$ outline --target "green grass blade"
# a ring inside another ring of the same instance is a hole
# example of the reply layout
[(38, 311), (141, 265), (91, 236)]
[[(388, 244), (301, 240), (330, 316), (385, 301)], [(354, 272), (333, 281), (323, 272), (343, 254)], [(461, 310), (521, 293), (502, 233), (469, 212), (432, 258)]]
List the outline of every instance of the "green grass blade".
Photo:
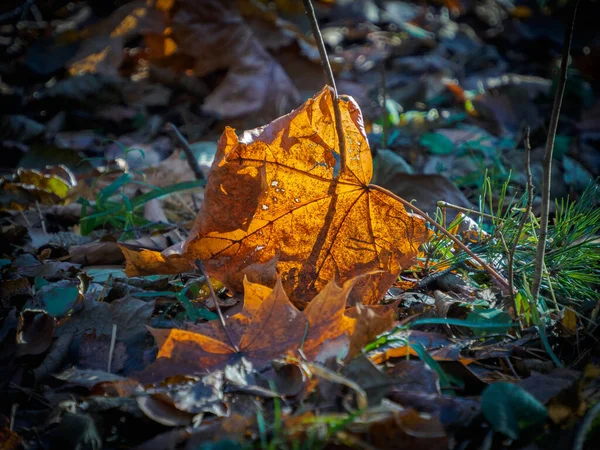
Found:
[(207, 180), (193, 180), (174, 184), (163, 188), (160, 188), (141, 195), (132, 200), (133, 208), (136, 209), (142, 206), (149, 201), (153, 199), (161, 197), (172, 193), (200, 187), (205, 186)]

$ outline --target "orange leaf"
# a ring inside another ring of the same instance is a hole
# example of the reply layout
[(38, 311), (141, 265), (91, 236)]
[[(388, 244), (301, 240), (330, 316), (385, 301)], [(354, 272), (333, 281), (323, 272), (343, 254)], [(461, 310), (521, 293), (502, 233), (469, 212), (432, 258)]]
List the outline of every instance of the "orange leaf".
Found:
[(218, 320), (194, 326), (189, 330), (166, 329), (150, 329), (160, 349), (156, 361), (139, 374), (138, 378), (145, 382), (158, 382), (170, 376), (203, 373), (232, 363), (244, 357), (257, 366), (264, 366), (277, 357), (293, 354), (301, 348), (310, 361), (316, 357), (323, 345), (345, 336), (349, 338), (351, 353), (347, 357), (354, 357), (365, 343), (364, 329), (369, 328), (374, 336), (388, 329), (392, 321), (393, 307), (363, 307), (368, 311), (377, 309), (377, 315), (386, 318), (367, 325), (365, 321), (373, 318), (365, 313), (356, 313), (354, 307), (347, 310), (350, 315), (344, 314), (348, 294), (357, 280), (350, 280), (341, 288), (331, 281), (304, 311), (300, 312), (291, 304), (278, 278), (274, 290), (245, 280), (245, 297), (242, 311), (226, 320), (226, 332)]
[(342, 120), (348, 152), (346, 169), (339, 174), (339, 148), (335, 132), (332, 91), (327, 87), (298, 109), (262, 128), (246, 132), (240, 138), (228, 127), (220, 139), (218, 152), (209, 177), (204, 202), (198, 215), (192, 237), (186, 242), (184, 255), (204, 260), (210, 273), (234, 290), (240, 290), (244, 267), (254, 263), (261, 263), (279, 255), (278, 270), (286, 290), (295, 304), (302, 307), (332, 279), (341, 284), (352, 278), (370, 272), (381, 271), (360, 280), (352, 292), (352, 296), (367, 303), (375, 303), (391, 285), (401, 269), (414, 263), (419, 245), (426, 240), (427, 230), (422, 219), (408, 213), (400, 203), (380, 188), (368, 184), (372, 175), (372, 160), (359, 107), (352, 98), (346, 97), (340, 102)]
[[(245, 132), (239, 139), (231, 128), (226, 128), (219, 142), (218, 151), (210, 173), (203, 202), (191, 235), (186, 242), (181, 256), (191, 261), (203, 259), (209, 273), (235, 291), (242, 290), (244, 273), (249, 267), (263, 264), (278, 257), (277, 268), (285, 290), (295, 305), (302, 308), (332, 280), (341, 285), (352, 278), (369, 273), (357, 281), (351, 293), (350, 305), (358, 303), (372, 304), (378, 301), (391, 285), (402, 268), (410, 267), (416, 260), (418, 248), (427, 238), (428, 232), (423, 219), (407, 212), (399, 201), (382, 188), (369, 184), (372, 174), (372, 160), (359, 107), (351, 97), (343, 97), (340, 103), (342, 120), (347, 149), (347, 167), (341, 171), (339, 165), (339, 148), (336, 136), (331, 88), (326, 88), (299, 108), (264, 127)], [(145, 270), (143, 258), (135, 263), (128, 257), (128, 274)]]
[(167, 255), (157, 251), (148, 249), (138, 249), (122, 243), (118, 244), (126, 260), (126, 274), (130, 277), (149, 275), (160, 273), (180, 273), (194, 270), (194, 266), (190, 262), (182, 256), (177, 254)]

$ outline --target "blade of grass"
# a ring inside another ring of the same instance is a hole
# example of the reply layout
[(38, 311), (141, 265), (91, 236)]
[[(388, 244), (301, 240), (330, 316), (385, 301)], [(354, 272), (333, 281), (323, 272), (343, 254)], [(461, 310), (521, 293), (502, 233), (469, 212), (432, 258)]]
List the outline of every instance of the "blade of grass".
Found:
[(168, 195), (173, 193), (205, 186), (206, 184), (206, 180), (193, 180), (178, 183), (161, 188), (157, 191), (151, 191), (140, 195), (136, 197), (132, 200), (133, 208), (136, 209), (142, 206), (149, 201), (158, 198)]

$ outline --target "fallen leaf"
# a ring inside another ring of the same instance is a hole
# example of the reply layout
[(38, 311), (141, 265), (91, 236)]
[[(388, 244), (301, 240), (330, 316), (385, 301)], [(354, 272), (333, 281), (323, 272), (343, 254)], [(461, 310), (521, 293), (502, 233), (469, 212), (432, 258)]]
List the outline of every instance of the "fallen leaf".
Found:
[(77, 279), (65, 279), (54, 283), (42, 284), (36, 291), (34, 298), (26, 304), (28, 309), (42, 311), (49, 315), (58, 319), (65, 317), (83, 298), (83, 289), (81, 281)]
[(3, 210), (8, 209), (24, 210), (38, 202), (44, 204), (54, 204), (59, 203), (65, 200), (72, 186), (70, 180), (66, 179), (59, 175), (52, 173), (48, 173), (51, 169), (46, 170), (44, 173), (36, 170), (26, 169), (19, 169), (16, 174), (10, 177), (4, 177), (0, 179), (0, 186), (3, 194), (0, 200), (0, 206)]
[(111, 345), (111, 336), (105, 335), (98, 335), (94, 332), (83, 334), (78, 350), (78, 366), (83, 369), (96, 370), (106, 370), (108, 361), (111, 360), (111, 371), (116, 372), (120, 372), (125, 366), (127, 358), (127, 350), (125, 344), (121, 341), (116, 342)]
[(545, 406), (529, 393), (517, 385), (505, 382), (497, 382), (487, 387), (482, 394), (481, 403), (481, 407), (483, 415), (496, 431), (500, 432), (513, 439), (518, 439), (521, 430), (528, 426), (535, 425), (546, 420), (548, 416), (548, 412)]
[(374, 406), (378, 405), (392, 387), (393, 383), (391, 379), (387, 376), (370, 360), (362, 353), (342, 369), (342, 375), (356, 382), (367, 394), (369, 405)]
[(419, 361), (403, 359), (394, 364), (386, 363), (386, 374), (398, 383), (396, 386), (401, 386), (401, 389), (408, 392), (414, 392), (425, 393), (435, 395), (441, 394), (439, 377), (433, 369), (424, 361)]
[(251, 362), (264, 364), (284, 353), (293, 346), (299, 346), (305, 329), (305, 321), (301, 319), (302, 314), (291, 305), (279, 281), (275, 288), (260, 302), (260, 289), (256, 297), (252, 296), (253, 289), (249, 287), (250, 295), (246, 294), (244, 310), (227, 321), (227, 332), (215, 321), (197, 326), (195, 332), (176, 329), (150, 329), (159, 346), (157, 360), (140, 375), (140, 379), (147, 381), (158, 381), (174, 374), (188, 375), (209, 369), (221, 367), (245, 357)]
[(210, 274), (223, 282), (234, 291), (241, 291), (244, 269), (253, 264), (266, 262), (279, 255), (277, 267), (283, 286), (295, 305), (303, 308), (331, 279), (340, 285), (353, 278), (366, 273), (353, 288), (350, 302), (376, 303), (391, 285), (402, 268), (407, 268), (415, 262), (418, 248), (427, 238), (428, 232), (423, 219), (406, 212), (402, 204), (382, 188), (369, 184), (372, 174), (372, 161), (359, 107), (351, 97), (345, 97), (339, 102), (347, 147), (347, 167), (340, 171), (338, 144), (335, 131), (331, 88), (326, 87), (298, 109), (262, 128), (246, 132), (239, 138), (230, 127), (222, 135), (206, 188), (205, 200), (198, 214), (194, 228), (181, 253), (168, 257), (166, 252), (137, 253), (127, 252), (127, 274), (131, 276), (172, 270), (167, 261), (182, 256), (190, 261), (203, 260)]
[(88, 331), (95, 331), (98, 336), (103, 334), (108, 336), (112, 336), (113, 325), (117, 325), (117, 340), (128, 344), (143, 339), (146, 334), (145, 324), (150, 318), (154, 309), (154, 301), (144, 301), (134, 297), (127, 296), (109, 303), (99, 302), (84, 298), (82, 310), (60, 321), (56, 331), (56, 336), (62, 336), (67, 334)]
[(75, 264), (88, 265), (102, 265), (119, 264), (123, 262), (123, 254), (115, 241), (95, 241), (84, 244), (71, 246), (69, 249), (70, 262)]
[(20, 313), (17, 331), (16, 341), (18, 345), (18, 355), (37, 355), (45, 352), (51, 346), (56, 322), (54, 318), (44, 311), (36, 310), (25, 310)]
[[(126, 260), (126, 272), (127, 276), (132, 277), (160, 273), (180, 273), (193, 270), (192, 264), (186, 259), (176, 254), (173, 254), (167, 257), (160, 252), (148, 249), (140, 249), (136, 246), (132, 247), (126, 244), (118, 244)], [(143, 267), (143, 270), (139, 270), (138, 267)]]
[[(63, 381), (68, 385), (72, 386), (83, 387), (89, 390), (95, 389), (99, 385), (106, 385), (120, 383), (123, 385), (129, 385), (129, 392), (134, 393), (139, 393), (143, 391), (141, 385), (127, 378), (114, 374), (99, 370), (82, 369), (73, 367), (71, 367), (61, 372), (53, 375), (53, 377)], [(127, 393), (120, 393), (120, 395), (127, 395)]]
[(439, 333), (414, 330), (401, 330), (392, 334), (385, 336), (384, 342), (369, 354), (370, 359), (377, 364), (382, 364), (394, 358), (403, 358), (409, 356), (420, 356), (416, 348), (420, 346), (429, 353), (434, 360), (445, 361), (458, 361), (465, 365), (472, 363), (475, 359), (465, 357), (461, 355), (460, 351), (463, 345), (460, 341), (456, 342)]
[[(160, 348), (156, 361), (139, 374), (137, 378), (145, 382), (156, 382), (175, 374), (191, 375), (230, 365), (244, 358), (258, 368), (263, 367), (276, 358), (302, 349), (307, 358), (314, 359), (323, 345), (346, 335), (350, 340), (351, 357), (355, 356), (371, 334), (380, 334), (392, 324), (393, 307), (378, 307), (380, 319), (375, 321), (375, 325), (368, 326), (364, 323), (370, 315), (355, 311), (356, 307), (345, 310), (348, 295), (357, 280), (350, 280), (341, 288), (331, 281), (303, 312), (298, 311), (290, 302), (284, 290), (280, 278), (273, 289), (246, 281), (243, 311), (226, 320), (225, 329), (218, 320), (191, 326), (189, 330), (171, 329), (150, 329)], [(370, 310), (374, 307), (364, 307)]]
[(160, 424), (166, 426), (183, 426), (188, 425), (192, 422), (193, 414), (178, 410), (172, 403), (170, 399), (160, 394), (156, 394), (151, 396), (139, 396), (136, 400), (139, 407), (147, 417)]
[(159, 31), (161, 24), (159, 12), (147, 7), (144, 3), (139, 1), (127, 4), (116, 10), (107, 18), (87, 28), (82, 37), (84, 38), (79, 49), (68, 65), (69, 75), (78, 75), (90, 73), (95, 73), (113, 76), (117, 74), (126, 54), (125, 50), (126, 44), (142, 32), (147, 33)]
[(561, 368), (557, 368), (547, 373), (534, 373), (529, 377), (522, 380), (519, 385), (540, 402), (546, 404), (556, 397), (560, 392), (565, 391), (575, 383), (580, 376), (579, 372), (573, 370)]
[(300, 102), (298, 91), (285, 71), (267, 51), (240, 14), (232, 1), (201, 0), (193, 3), (181, 1), (175, 1), (161, 9), (165, 10), (164, 30), (160, 33), (150, 32), (144, 34), (151, 62), (161, 65), (180, 66), (182, 72), (189, 68), (196, 76), (204, 76), (219, 70), (228, 70), (223, 80), (206, 98), (202, 107), (204, 112), (226, 119), (254, 114), (258, 118), (266, 117), (270, 119)]

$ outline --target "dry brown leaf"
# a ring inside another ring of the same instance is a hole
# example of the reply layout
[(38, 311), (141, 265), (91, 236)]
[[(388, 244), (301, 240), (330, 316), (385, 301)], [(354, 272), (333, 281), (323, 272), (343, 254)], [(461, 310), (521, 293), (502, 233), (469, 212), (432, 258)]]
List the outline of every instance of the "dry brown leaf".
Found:
[(223, 80), (212, 93), (207, 96), (203, 105), (203, 111), (227, 119), (254, 114), (269, 120), (301, 102), (298, 91), (282, 67), (266, 50), (239, 13), (234, 1), (201, 0), (193, 2), (176, 0), (164, 6), (156, 5), (165, 12), (164, 30), (160, 33), (146, 33), (145, 39), (148, 46), (151, 60), (156, 64), (177, 67), (182, 71), (189, 70), (199, 77), (220, 70), (228, 70)]
[(134, 1), (122, 6), (113, 12), (109, 17), (86, 29), (82, 34), (82, 43), (77, 53), (70, 62), (68, 68), (70, 75), (80, 75), (86, 73), (94, 73), (117, 76), (125, 54), (124, 49), (127, 43), (141, 33), (149, 34), (152, 30), (156, 32), (160, 31), (162, 23), (159, 12), (147, 6), (146, 2), (140, 1)]
[[(368, 316), (354, 313), (352, 308), (345, 312), (347, 297), (356, 280), (351, 280), (341, 288), (331, 281), (304, 312), (300, 312), (291, 304), (279, 279), (273, 289), (245, 280), (244, 306), (241, 312), (226, 320), (226, 332), (218, 320), (194, 326), (187, 330), (171, 329), (150, 329), (159, 346), (157, 360), (143, 371), (138, 378), (145, 382), (157, 382), (171, 375), (201, 373), (233, 363), (244, 357), (258, 367), (268, 364), (274, 359), (289, 354), (294, 354), (300, 348), (309, 359), (314, 359), (323, 345), (342, 336), (348, 336), (353, 353), (347, 357), (355, 356), (365, 342), (364, 328), (368, 326), (363, 322)], [(387, 319), (378, 320), (368, 328), (378, 334), (388, 329), (392, 322), (393, 307), (387, 307), (379, 313)]]
[[(147, 249), (141, 249), (137, 246), (133, 247), (122, 243), (118, 244), (126, 260), (126, 274), (130, 277), (137, 276), (160, 273), (181, 273), (191, 271), (194, 269), (193, 265), (184, 257), (174, 254), (166, 257), (160, 252)], [(135, 267), (143, 267), (143, 270), (136, 270)]]

